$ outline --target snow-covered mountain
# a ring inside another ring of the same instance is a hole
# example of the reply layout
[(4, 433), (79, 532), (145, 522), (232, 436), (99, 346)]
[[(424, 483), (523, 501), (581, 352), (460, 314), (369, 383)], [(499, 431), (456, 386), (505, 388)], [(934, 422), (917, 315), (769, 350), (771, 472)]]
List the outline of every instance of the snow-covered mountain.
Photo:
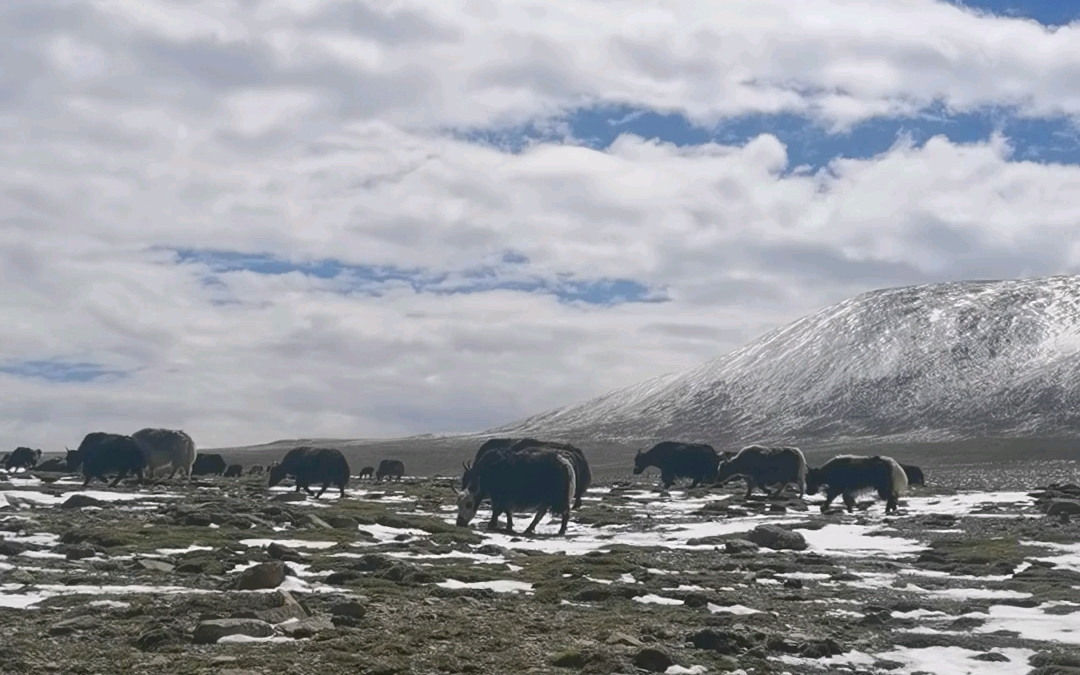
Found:
[(574, 405), (543, 413), (487, 432), (500, 435), (527, 435), (583, 441), (633, 442), (658, 439), (698, 439), (726, 445), (762, 442), (860, 443), (864, 441), (931, 442), (993, 437), (1080, 437), (1080, 277), (1060, 276), (1015, 281), (961, 282), (876, 291), (860, 295), (778, 329), (733, 352), (685, 372), (666, 375)]

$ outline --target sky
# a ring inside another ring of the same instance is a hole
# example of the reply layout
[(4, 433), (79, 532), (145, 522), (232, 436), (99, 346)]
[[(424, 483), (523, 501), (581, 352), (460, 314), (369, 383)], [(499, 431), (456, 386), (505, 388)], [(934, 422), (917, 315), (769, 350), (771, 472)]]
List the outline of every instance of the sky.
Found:
[(1078, 273), (1080, 257), (1080, 5), (1050, 1), (648, 0), (393, 0), (5, 0), (0, 15), (0, 449), (24, 445), (58, 452), (93, 431), (130, 433), (147, 426), (185, 429), (200, 447), (236, 446), (289, 438), (367, 438), (481, 430), (705, 362), (799, 317), (868, 290), (921, 283)]

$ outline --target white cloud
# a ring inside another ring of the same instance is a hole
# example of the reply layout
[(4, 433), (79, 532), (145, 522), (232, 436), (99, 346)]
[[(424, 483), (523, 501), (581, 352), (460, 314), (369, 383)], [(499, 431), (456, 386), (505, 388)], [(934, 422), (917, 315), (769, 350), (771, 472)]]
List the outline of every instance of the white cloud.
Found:
[[(258, 3), (95, 3), (32, 21), (22, 8), (0, 30), (0, 57), (14, 49), (35, 57), (0, 88), (0, 311), (5, 320), (0, 364), (61, 359), (130, 373), (124, 379), (52, 384), (0, 373), (0, 445), (30, 444), (56, 450), (93, 430), (133, 430), (149, 424), (184, 427), (203, 445), (258, 442), (280, 437), (383, 435), (482, 428), (698, 363), (818, 307), (874, 287), (943, 279), (1077, 271), (1075, 239), (1080, 216), (1080, 168), (1012, 162), (1002, 138), (964, 147), (936, 139), (919, 148), (901, 144), (875, 159), (838, 161), (819, 175), (786, 175), (786, 148), (767, 134), (745, 145), (681, 148), (625, 136), (604, 151), (540, 144), (514, 156), (433, 133), (431, 127), (526, 115), (598, 98), (682, 109), (702, 117), (755, 109), (833, 110), (832, 122), (918, 105), (945, 92), (957, 106), (1019, 100), (1033, 111), (1069, 108), (1075, 95), (1067, 28), (1051, 34), (1029, 23), (980, 18), (940, 4), (899, 5), (677, 4), (633, 10), (631, 5), (564, 3), (559, 7), (474, 1), (466, 4)], [(178, 264), (170, 249), (220, 250), (421, 270), (450, 287), (468, 282), (467, 272), (486, 265), (512, 280), (626, 278), (667, 294), (670, 302), (607, 307), (560, 303), (550, 295), (502, 290), (471, 294), (418, 293), (405, 281), (383, 284), (380, 295), (349, 291), (344, 281), (238, 271), (219, 274), (194, 261)], [(508, 250), (527, 256), (525, 265), (500, 262)]]

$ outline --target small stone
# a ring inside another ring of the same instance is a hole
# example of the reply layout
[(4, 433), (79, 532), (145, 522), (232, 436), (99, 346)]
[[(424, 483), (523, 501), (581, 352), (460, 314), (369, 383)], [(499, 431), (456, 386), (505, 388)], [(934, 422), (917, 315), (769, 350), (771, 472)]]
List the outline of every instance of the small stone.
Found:
[(65, 555), (65, 558), (69, 560), (78, 560), (95, 557), (97, 552), (92, 548), (87, 546), (61, 546), (58, 550)]
[(294, 562), (302, 562), (306, 559), (302, 554), (294, 549), (280, 544), (276, 542), (272, 542), (267, 547), (267, 554), (272, 558), (279, 560)]
[(305, 514), (300, 520), (300, 525), (309, 525), (321, 529), (334, 529), (333, 526), (315, 514)]
[(984, 653), (978, 654), (971, 657), (972, 660), (987, 662), (1010, 662), (1011, 660), (1005, 655), (999, 652), (986, 652)]
[(63, 509), (72, 509), (86, 507), (100, 507), (106, 505), (107, 502), (82, 494), (73, 494), (59, 506)]
[(58, 636), (67, 635), (78, 630), (90, 630), (96, 628), (98, 623), (94, 616), (84, 615), (58, 622), (49, 628), (48, 633), (52, 636)]
[(340, 603), (333, 605), (330, 609), (331, 614), (335, 616), (347, 616), (356, 619), (362, 619), (366, 614), (367, 610), (365, 606), (355, 601)]
[(307, 495), (301, 492), (288, 492), (275, 495), (271, 497), (271, 501), (280, 502), (294, 502), (307, 500)]
[(644, 644), (639, 639), (621, 632), (614, 632), (609, 635), (606, 641), (608, 645), (623, 645), (633, 647), (640, 647)]
[(183, 520), (181, 524), (186, 526), (209, 527), (213, 522), (209, 515), (201, 513), (194, 513), (192, 514), (188, 514)]
[(0, 555), (7, 556), (13, 556), (18, 555), (27, 549), (26, 545), (19, 542), (8, 540), (0, 540)]
[(302, 620), (308, 618), (308, 613), (295, 599), (289, 592), (280, 589), (275, 592), (275, 598), (280, 605), (274, 608), (255, 612), (256, 618), (272, 624), (278, 624), (292, 620)]
[(752, 553), (759, 550), (759, 546), (753, 542), (743, 539), (730, 539), (725, 542), (725, 551), (730, 554)]
[(779, 526), (767, 524), (758, 526), (748, 533), (747, 539), (760, 546), (776, 550), (804, 550), (809, 547), (802, 534), (788, 530)]
[(560, 668), (577, 669), (581, 669), (587, 664), (587, 660), (584, 654), (576, 650), (569, 650), (558, 654), (552, 659), (551, 664), (556, 667)]
[(288, 637), (299, 639), (307, 638), (311, 637), (317, 633), (326, 630), (330, 630), (334, 628), (334, 624), (328, 616), (323, 615), (309, 617), (298, 621), (291, 621), (283, 623), (279, 627), (282, 632)]
[(196, 644), (212, 644), (224, 637), (232, 635), (244, 635), (257, 638), (274, 636), (274, 628), (269, 624), (263, 621), (255, 619), (218, 619), (200, 622), (195, 630), (192, 641)]
[(655, 648), (646, 648), (641, 650), (634, 656), (633, 661), (634, 666), (651, 672), (664, 672), (669, 668), (675, 664), (672, 658), (664, 652)]
[(159, 560), (142, 558), (137, 561), (137, 562), (142, 568), (147, 570), (167, 573), (172, 572), (175, 568), (173, 565)]
[(1070, 500), (1053, 500), (1050, 504), (1046, 511), (1047, 515), (1052, 516), (1063, 514), (1074, 515), (1080, 514), (1080, 501)]
[(246, 570), (241, 573), (236, 583), (236, 589), (241, 590), (255, 590), (275, 588), (285, 581), (286, 569), (284, 563), (277, 561), (262, 563)]

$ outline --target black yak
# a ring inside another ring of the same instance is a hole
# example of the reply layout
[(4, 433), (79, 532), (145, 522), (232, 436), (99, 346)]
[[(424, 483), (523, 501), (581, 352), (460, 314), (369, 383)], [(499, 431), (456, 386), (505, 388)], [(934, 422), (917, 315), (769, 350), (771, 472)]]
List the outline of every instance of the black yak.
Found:
[(247, 472), (247, 475), (262, 475), (265, 471), (264, 466), (257, 464), (250, 466)]
[(457, 525), (464, 527), (470, 523), (484, 498), (491, 499), (492, 515), (487, 529), (497, 529), (499, 515), (505, 512), (507, 519), (506, 532), (513, 533), (513, 511), (536, 508), (538, 512), (524, 533), (531, 534), (539, 522), (549, 510), (562, 516), (559, 534), (565, 534), (576, 491), (576, 474), (573, 461), (565, 453), (549, 447), (540, 446), (525, 448), (512, 452), (507, 449), (494, 450), (487, 453), (470, 469), (467, 487), (458, 493), (457, 504), (458, 508)]
[(170, 479), (180, 470), (190, 479), (192, 473), (192, 468), (197, 456), (194, 443), (190, 436), (181, 430), (175, 430), (152, 428), (144, 428), (131, 435), (141, 446), (147, 461), (148, 474), (152, 477), (159, 468), (171, 466)]
[(821, 512), (825, 512), (836, 497), (842, 495), (847, 512), (852, 512), (855, 505), (855, 496), (860, 492), (875, 490), (881, 499), (886, 500), (886, 514), (896, 511), (898, 499), (906, 490), (908, 486), (907, 476), (899, 463), (889, 457), (881, 456), (868, 457), (864, 456), (841, 455), (831, 459), (822, 466), (809, 471), (807, 477), (807, 493), (816, 494), (824, 485), (826, 489), (826, 500), (821, 507)]
[(907, 478), (909, 486), (925, 486), (925, 480), (923, 472), (919, 467), (913, 465), (901, 464)]
[(192, 466), (190, 475), (194, 476), (209, 475), (222, 475), (227, 468), (227, 463), (221, 455), (216, 453), (198, 453)]
[(311, 483), (322, 483), (322, 487), (315, 497), (320, 498), (330, 485), (336, 485), (340, 490), (340, 496), (344, 497), (350, 474), (348, 463), (340, 451), (332, 448), (316, 448), (308, 446), (302, 446), (290, 450), (278, 464), (270, 471), (269, 482), (270, 487), (277, 485), (287, 476), (292, 476), (296, 482), (296, 491), (305, 490), (308, 494), (312, 494)]
[(67, 462), (65, 458), (54, 457), (46, 461), (35, 466), (35, 470), (39, 471), (59, 473), (63, 473), (67, 472)]
[(487, 441), (478, 449), (472, 464), (463, 464), (464, 471), (460, 488), (465, 489), (469, 479), (471, 469), (489, 452), (496, 450), (514, 452), (530, 448), (548, 448), (563, 454), (573, 463), (575, 471), (576, 489), (573, 508), (580, 509), (583, 495), (591, 484), (591, 470), (588, 462), (582, 450), (570, 444), (539, 440), (530, 438), (513, 439), (503, 438), (494, 438)]
[(372, 478), (375, 472), (375, 467), (369, 466), (364, 466), (359, 473), (358, 478), (362, 480)]
[(379, 464), (375, 477), (376, 482), (381, 482), (384, 478), (388, 480), (393, 477), (396, 480), (400, 480), (404, 474), (405, 470), (405, 466), (403, 462), (399, 460), (384, 459)]
[(779, 447), (769, 448), (753, 445), (744, 448), (719, 464), (716, 476), (716, 482), (721, 485), (737, 477), (744, 478), (747, 486), (746, 499), (750, 498), (754, 490), (759, 487), (768, 493), (767, 486), (776, 486), (771, 496), (779, 496), (788, 485), (796, 486), (801, 498), (806, 490), (807, 465), (804, 455), (797, 447)]
[(94, 432), (86, 435), (76, 451), (68, 451), (67, 458), (68, 470), (74, 472), (81, 467), (84, 478), (84, 488), (95, 478), (100, 478), (104, 483), (108, 474), (117, 473), (110, 486), (115, 486), (130, 473), (136, 474), (141, 484), (147, 462), (141, 446), (130, 436), (100, 432)]
[(241, 477), (243, 474), (243, 468), (241, 464), (230, 464), (226, 469), (224, 473), (224, 477)]
[(34, 468), (43, 455), (42, 450), (25, 447), (18, 447), (11, 453), (7, 457), (5, 461), (5, 469), (8, 471), (14, 471), (20, 468), (28, 470)]
[(646, 452), (638, 451), (635, 456), (633, 474), (638, 476), (651, 466), (659, 468), (661, 472), (661, 480), (664, 488), (670, 488), (678, 478), (692, 478), (691, 489), (702, 483), (713, 483), (716, 476), (719, 456), (712, 446), (705, 444), (697, 444), (669, 441), (665, 441), (655, 445)]

